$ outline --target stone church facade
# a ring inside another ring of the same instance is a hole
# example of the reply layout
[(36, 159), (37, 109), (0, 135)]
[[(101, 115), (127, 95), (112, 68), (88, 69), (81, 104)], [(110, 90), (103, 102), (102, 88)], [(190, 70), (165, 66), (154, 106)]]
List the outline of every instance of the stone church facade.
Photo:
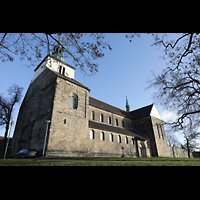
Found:
[(54, 48), (53, 55), (47, 55), (35, 70), (34, 76), (28, 89), (20, 108), (12, 142), (12, 151), (11, 155), (13, 156), (20, 150), (26, 148), (35, 149), (39, 152), (43, 152), (46, 157), (55, 156), (100, 156), (119, 157), (123, 156), (132, 157), (146, 157), (154, 156), (169, 157), (170, 155), (162, 119), (154, 104), (135, 110), (131, 111), (127, 99), (126, 102), (126, 111), (113, 106), (89, 96), (90, 89), (74, 79), (75, 68), (66, 63), (62, 55), (62, 47), (57, 44)]

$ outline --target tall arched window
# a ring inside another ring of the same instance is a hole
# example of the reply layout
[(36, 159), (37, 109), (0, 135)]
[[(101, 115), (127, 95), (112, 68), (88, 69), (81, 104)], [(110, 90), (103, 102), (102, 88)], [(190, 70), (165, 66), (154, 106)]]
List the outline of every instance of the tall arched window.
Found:
[(158, 124), (156, 124), (157, 132), (159, 140), (160, 138), (160, 134)]
[(121, 137), (122, 136), (118, 135), (118, 143), (121, 143)]
[(59, 66), (59, 72), (61, 75), (62, 71), (62, 66)]
[(108, 120), (108, 124), (111, 124), (111, 117), (109, 115)]
[(100, 122), (101, 122), (105, 121), (103, 119), (103, 114), (100, 114)]
[(94, 120), (95, 120), (95, 112), (93, 110), (91, 113), (91, 119)]
[(132, 138), (131, 141), (132, 145), (134, 145), (134, 138)]
[(116, 117), (115, 121), (115, 125), (118, 126), (118, 119)]
[(110, 141), (111, 142), (113, 142), (113, 134), (111, 134), (109, 135)]
[(90, 130), (90, 139), (94, 139), (94, 130)]
[(159, 125), (161, 134), (164, 141), (164, 135), (163, 134), (162, 127), (163, 126)]
[(71, 97), (70, 95), (70, 108), (77, 109), (78, 107), (78, 98), (77, 94), (74, 93)]
[(125, 137), (125, 144), (128, 144), (128, 139), (129, 138)]
[(125, 128), (125, 123), (123, 119), (122, 122), (122, 127)]
[(100, 135), (100, 140), (103, 140), (101, 141), (105, 140), (104, 133), (105, 132), (101, 132)]

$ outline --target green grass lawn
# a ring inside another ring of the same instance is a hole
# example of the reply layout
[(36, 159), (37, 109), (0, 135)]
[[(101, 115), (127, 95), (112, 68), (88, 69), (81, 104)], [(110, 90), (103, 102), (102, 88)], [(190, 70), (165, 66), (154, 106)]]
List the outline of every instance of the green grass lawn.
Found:
[(145, 158), (122, 158), (100, 157), (62, 157), (60, 158), (57, 157), (53, 158), (31, 159), (14, 159), (0, 160), (0, 166), (200, 166), (200, 158), (166, 158), (158, 157), (160, 158), (155, 157)]

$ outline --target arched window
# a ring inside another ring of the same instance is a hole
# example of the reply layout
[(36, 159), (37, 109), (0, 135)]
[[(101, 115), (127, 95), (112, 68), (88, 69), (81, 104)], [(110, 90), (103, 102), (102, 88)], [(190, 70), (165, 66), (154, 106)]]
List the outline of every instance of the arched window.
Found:
[(122, 127), (125, 128), (125, 124), (123, 119), (122, 122)]
[(128, 139), (129, 138), (125, 137), (125, 144), (128, 144)]
[(93, 110), (91, 113), (91, 119), (94, 120), (95, 120), (95, 112)]
[(108, 120), (108, 124), (111, 124), (111, 117), (109, 115)]
[(103, 122), (103, 114), (100, 114), (100, 122)]
[(121, 137), (122, 136), (118, 135), (118, 143), (121, 143)]
[(90, 130), (90, 139), (94, 139), (94, 130)]
[(63, 69), (62, 74), (65, 75), (65, 67), (63, 67)]
[(64, 119), (64, 124), (66, 124), (66, 119)]
[(116, 117), (115, 121), (115, 125), (118, 126), (118, 119)]
[(164, 141), (164, 135), (163, 134), (162, 127), (163, 126), (159, 125), (161, 134)]
[(105, 132), (101, 132), (100, 135), (100, 140), (103, 140), (101, 141), (105, 140), (104, 133)]
[(157, 132), (159, 140), (160, 138), (160, 136), (158, 124), (156, 124)]
[(70, 96), (70, 108), (77, 109), (78, 107), (78, 98), (77, 94), (72, 94), (74, 95)]
[(113, 142), (113, 134), (111, 134), (109, 135), (110, 141), (111, 142)]
[(59, 66), (59, 72), (61, 75), (62, 71), (62, 66)]
[(134, 138), (132, 138), (131, 141), (132, 145), (134, 145)]

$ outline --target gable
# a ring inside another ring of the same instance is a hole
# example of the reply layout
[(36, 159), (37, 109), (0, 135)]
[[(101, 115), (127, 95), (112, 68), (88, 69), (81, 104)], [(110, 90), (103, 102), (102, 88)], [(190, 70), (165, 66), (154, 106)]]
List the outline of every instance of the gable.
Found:
[(163, 121), (163, 120), (156, 107), (154, 103), (153, 105), (150, 113), (150, 116), (154, 117)]
[(150, 115), (152, 108), (153, 104), (146, 106), (138, 109), (136, 110), (131, 111), (130, 114), (132, 115), (132, 119), (134, 120), (142, 118), (147, 116), (151, 116)]

